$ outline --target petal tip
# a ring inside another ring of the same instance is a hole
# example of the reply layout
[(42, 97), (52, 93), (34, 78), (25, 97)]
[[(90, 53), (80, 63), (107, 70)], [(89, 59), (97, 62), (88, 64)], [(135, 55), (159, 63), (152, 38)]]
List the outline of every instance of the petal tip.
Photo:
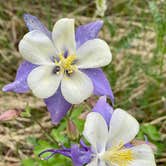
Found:
[(32, 18), (36, 18), (36, 17), (28, 13), (24, 13), (23, 16), (24, 21), (25, 21), (29, 18), (31, 17)]
[(28, 13), (24, 13), (23, 16), (24, 21), (27, 25), (27, 23), (30, 18), (34, 18), (36, 17)]
[(58, 125), (60, 121), (56, 121), (52, 119), (51, 121), (53, 125), (57, 126)]
[(6, 86), (2, 87), (2, 91), (5, 92), (7, 92), (11, 90), (11, 87), (9, 86), (11, 84), (7, 84), (9, 85), (5, 85)]
[[(50, 113), (51, 121), (54, 126), (58, 126), (59, 124), (65, 116), (66, 115), (61, 115), (61, 117), (59, 116), (53, 116), (51, 112), (49, 110)], [(68, 110), (67, 109), (67, 111), (68, 111)], [(56, 112), (55, 113), (56, 115)]]
[(28, 18), (26, 17), (30, 15), (29, 13), (24, 13), (23, 16), (24, 19)]
[(97, 20), (96, 23), (101, 24), (99, 25), (103, 26), (104, 22), (103, 20)]

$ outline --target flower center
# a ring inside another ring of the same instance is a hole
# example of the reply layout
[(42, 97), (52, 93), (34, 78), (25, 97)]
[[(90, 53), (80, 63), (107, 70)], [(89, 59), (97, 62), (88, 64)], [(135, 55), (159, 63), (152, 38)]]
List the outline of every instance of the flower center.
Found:
[(76, 69), (76, 65), (74, 65), (74, 61), (76, 60), (76, 55), (70, 55), (65, 58), (63, 55), (59, 55), (59, 62), (56, 64), (59, 66), (68, 74), (72, 74), (77, 68)]
[(126, 166), (134, 159), (133, 156), (132, 151), (130, 149), (124, 148), (124, 147), (123, 143), (121, 143), (117, 146), (115, 146), (111, 148), (111, 149), (107, 151), (102, 155), (102, 159), (109, 163), (110, 164), (117, 164), (119, 166)]

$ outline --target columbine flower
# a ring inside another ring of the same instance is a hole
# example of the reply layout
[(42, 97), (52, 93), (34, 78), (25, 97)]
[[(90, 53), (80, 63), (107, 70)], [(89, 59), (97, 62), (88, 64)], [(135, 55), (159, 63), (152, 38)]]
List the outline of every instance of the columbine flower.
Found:
[(23, 57), (28, 61), (39, 66), (32, 70), (28, 76), (28, 84), (30, 88), (37, 97), (42, 98), (46, 98), (50, 97), (55, 94), (59, 86), (61, 87), (61, 91), (63, 96), (69, 103), (74, 104), (78, 104), (82, 102), (86, 99), (92, 94), (93, 90), (93, 84), (89, 77), (85, 73), (80, 70), (82, 69), (102, 67), (110, 63), (112, 56), (109, 47), (102, 39), (98, 39), (89, 40), (76, 50), (75, 36), (74, 25), (74, 20), (65, 18), (56, 22), (53, 29), (52, 36), (52, 40), (45, 34), (39, 30), (35, 30), (27, 33), (21, 41), (19, 45), (19, 50)]
[(96, 38), (99, 31), (102, 26), (102, 21), (98, 21), (81, 26), (77, 28), (76, 33), (74, 31), (74, 19), (61, 19), (55, 24), (52, 33), (47, 30), (47, 29), (36, 17), (26, 14), (24, 19), (30, 31), (30, 32), (26, 34), (19, 44), (20, 53), (27, 60), (21, 64), (17, 72), (16, 78), (14, 82), (5, 86), (2, 91), (13, 91), (19, 93), (23, 93), (29, 91), (29, 87), (37, 97), (43, 98), (51, 114), (53, 123), (57, 124), (64, 116), (71, 106), (71, 104), (76, 104), (81, 102), (92, 94), (99, 95), (106, 95), (110, 97), (113, 102), (113, 96), (112, 91), (106, 78), (100, 67), (107, 65), (111, 60), (112, 57), (108, 45), (102, 40)]
[(81, 140), (80, 145), (72, 145), (72, 147), (67, 149), (63, 148), (58, 150), (56, 149), (48, 149), (44, 151), (39, 154), (40, 158), (44, 153), (52, 153), (47, 157), (45, 158), (46, 160), (56, 154), (61, 154), (72, 159), (74, 166), (84, 166), (82, 165), (91, 166), (156, 166), (155, 161), (153, 153), (150, 147), (147, 143), (140, 145), (135, 146), (130, 143), (134, 138), (138, 132), (139, 128), (138, 122), (130, 115), (126, 112), (121, 109), (117, 109), (113, 111), (113, 109), (106, 101), (106, 96), (102, 96), (98, 101), (93, 109), (93, 112), (89, 113), (86, 120), (84, 129), (83, 133), (84, 137), (88, 140), (91, 145), (90, 147), (86, 146)]
[(126, 147), (125, 145), (134, 139), (139, 130), (139, 125), (137, 121), (130, 115), (125, 111), (121, 109), (115, 109), (110, 119), (109, 127), (103, 116), (106, 114), (98, 112), (98, 109), (103, 109), (103, 101), (99, 101), (102, 103), (98, 103), (98, 107), (96, 112), (89, 113), (86, 120), (84, 129), (83, 133), (84, 137), (88, 140), (91, 145), (92, 152), (92, 156), (91, 162), (86, 166), (156, 166), (153, 153), (150, 147), (146, 144), (139, 145), (130, 147), (130, 148)]

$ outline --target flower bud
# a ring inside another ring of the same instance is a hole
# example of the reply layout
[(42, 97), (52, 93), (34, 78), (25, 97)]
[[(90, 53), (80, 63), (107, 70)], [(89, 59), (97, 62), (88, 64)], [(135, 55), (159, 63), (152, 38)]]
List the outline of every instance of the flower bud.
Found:
[(68, 137), (74, 140), (78, 138), (79, 136), (79, 132), (75, 124), (72, 120), (68, 119), (67, 124), (67, 133)]
[(5, 112), (0, 115), (0, 121), (2, 122), (12, 120), (16, 118), (21, 114), (22, 110), (20, 109), (12, 109), (14, 110), (9, 110)]

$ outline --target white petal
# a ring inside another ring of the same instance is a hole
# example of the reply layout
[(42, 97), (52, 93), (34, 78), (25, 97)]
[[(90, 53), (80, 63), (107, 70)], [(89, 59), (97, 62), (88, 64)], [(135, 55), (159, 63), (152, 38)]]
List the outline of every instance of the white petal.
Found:
[(131, 166), (156, 166), (154, 155), (152, 149), (150, 148), (151, 147), (145, 144), (142, 145), (139, 145), (131, 148), (132, 152), (133, 152), (134, 160), (130, 165)]
[(101, 160), (100, 159), (99, 164), (98, 166), (107, 166), (105, 162)]
[(64, 18), (56, 22), (53, 28), (52, 37), (55, 45), (59, 53), (63, 53), (61, 52), (64, 51), (68, 50), (70, 55), (73, 54), (71, 55), (75, 54), (76, 50), (75, 38), (74, 21), (74, 19), (70, 19)]
[(91, 162), (85, 166), (98, 166), (98, 159), (97, 158), (93, 158)]
[(55, 93), (58, 88), (59, 85), (62, 78), (62, 75), (60, 74), (54, 74), (53, 72), (54, 66), (40, 66), (31, 71), (31, 72), (28, 77), (28, 84), (30, 88), (37, 97), (42, 98), (47, 98), (51, 96)]
[(26, 34), (20, 42), (19, 45), (19, 50), (24, 59), (34, 64), (43, 64), (52, 63), (51, 58), (52, 57), (56, 55), (56, 51), (51, 40), (43, 33), (41, 31), (35, 30)]
[(112, 58), (112, 53), (111, 55), (110, 49), (106, 42), (100, 39), (92, 39), (94, 40), (89, 40), (80, 47), (77, 51), (77, 64), (78, 68), (94, 68), (101, 67), (107, 65), (111, 62)]
[(130, 114), (125, 111), (121, 109), (115, 109), (113, 113), (110, 121), (109, 136), (108, 143), (108, 147), (113, 146), (115, 146), (121, 143), (125, 143), (124, 144), (128, 143), (132, 140), (134, 139), (137, 134), (139, 130), (139, 124), (135, 118), (130, 115)]
[(74, 104), (78, 104), (82, 102), (90, 96), (93, 92), (93, 85), (91, 80), (87, 75), (80, 71), (75, 71), (72, 75), (68, 76), (64, 76), (64, 77), (61, 83), (61, 90), (64, 97), (68, 102)]
[(91, 145), (94, 152), (95, 153), (101, 153), (105, 151), (105, 148), (108, 136), (108, 128), (106, 123), (104, 119), (99, 113), (95, 112), (90, 112), (92, 113), (89, 113), (86, 119), (86, 122), (85, 122), (83, 134), (84, 136), (88, 141)]

